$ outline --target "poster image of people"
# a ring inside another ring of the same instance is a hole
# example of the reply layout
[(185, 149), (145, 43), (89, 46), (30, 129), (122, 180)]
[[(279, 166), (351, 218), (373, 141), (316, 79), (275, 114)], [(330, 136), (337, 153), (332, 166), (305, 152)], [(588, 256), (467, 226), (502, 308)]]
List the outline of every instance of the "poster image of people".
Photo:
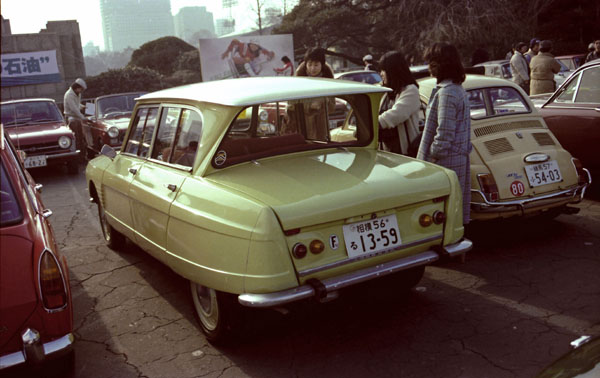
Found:
[(199, 46), (203, 81), (208, 81), (242, 77), (263, 76), (274, 76), (279, 74), (278, 70), (282, 65), (281, 58), (285, 56), (293, 57), (293, 39), (291, 34), (259, 36), (240, 36), (212, 39), (199, 39)]

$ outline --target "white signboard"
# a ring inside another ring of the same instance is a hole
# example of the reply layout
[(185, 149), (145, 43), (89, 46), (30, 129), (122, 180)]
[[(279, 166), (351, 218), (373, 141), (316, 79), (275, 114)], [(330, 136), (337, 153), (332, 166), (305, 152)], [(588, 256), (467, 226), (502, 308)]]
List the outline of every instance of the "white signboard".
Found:
[(62, 81), (56, 57), (56, 50), (42, 51), (4, 54), (1, 54), (1, 86), (11, 86), (58, 82)]
[(293, 39), (291, 34), (283, 34), (283, 35), (232, 37), (212, 39), (200, 39), (199, 44), (203, 81), (210, 81), (231, 78), (257, 76), (274, 76), (281, 73), (277, 72), (286, 64), (280, 59), (286, 55), (293, 63)]

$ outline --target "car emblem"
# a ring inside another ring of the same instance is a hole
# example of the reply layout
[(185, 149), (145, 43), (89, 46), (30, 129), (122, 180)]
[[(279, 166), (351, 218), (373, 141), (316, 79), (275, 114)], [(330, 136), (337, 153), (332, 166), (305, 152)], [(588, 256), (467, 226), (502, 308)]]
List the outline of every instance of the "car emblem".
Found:
[(330, 234), (329, 240), (330, 248), (333, 250), (337, 250), (339, 246), (339, 239), (337, 235), (333, 234), (331, 236)]
[(226, 162), (227, 156), (226, 152), (223, 150), (219, 150), (221, 151), (218, 151), (214, 159), (214, 161), (217, 166), (221, 166), (222, 165)]
[(521, 132), (517, 132), (515, 133), (516, 135), (519, 139), (523, 139), (523, 136)]

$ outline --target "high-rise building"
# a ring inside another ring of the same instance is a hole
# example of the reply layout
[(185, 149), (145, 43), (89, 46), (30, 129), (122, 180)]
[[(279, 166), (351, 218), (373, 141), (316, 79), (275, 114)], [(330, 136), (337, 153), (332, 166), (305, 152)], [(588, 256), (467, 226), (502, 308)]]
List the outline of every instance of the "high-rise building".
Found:
[(182, 7), (174, 18), (175, 35), (186, 42), (196, 44), (197, 41), (193, 41), (194, 38), (200, 35), (205, 38), (208, 38), (215, 35), (215, 30), (213, 18), (213, 14), (207, 11), (205, 6), (198, 7)]
[(108, 51), (121, 51), (128, 47), (137, 48), (146, 42), (166, 36), (170, 36), (174, 35), (173, 21), (171, 10), (170, 0), (100, 0), (100, 7), (103, 29), (105, 49)]

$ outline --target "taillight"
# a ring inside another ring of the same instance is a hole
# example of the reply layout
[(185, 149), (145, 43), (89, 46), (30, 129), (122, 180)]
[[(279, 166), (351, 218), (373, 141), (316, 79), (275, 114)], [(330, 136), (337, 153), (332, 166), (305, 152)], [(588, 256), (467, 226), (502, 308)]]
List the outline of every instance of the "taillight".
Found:
[(304, 258), (306, 256), (307, 252), (307, 248), (304, 244), (300, 243), (296, 243), (293, 247), (292, 250), (292, 254), (298, 259)]
[(314, 254), (318, 254), (322, 252), (323, 251), (325, 246), (323, 242), (319, 240), (316, 239), (312, 241), (311, 242), (309, 246), (310, 251)]
[(419, 218), (419, 224), (423, 227), (427, 227), (431, 225), (433, 221), (433, 218), (428, 214), (422, 214)]
[(579, 159), (575, 158), (572, 158), (572, 161), (575, 167), (578, 177), (578, 183), (579, 185), (584, 184), (588, 182), (588, 176), (586, 172), (585, 172), (582, 164)]
[(477, 178), (482, 191), (486, 196), (488, 200), (492, 201), (496, 201), (499, 197), (498, 192), (498, 188), (494, 178), (491, 174), (477, 174)]
[(433, 222), (438, 225), (444, 223), (446, 219), (446, 215), (444, 212), (440, 211), (435, 211), (433, 214)]
[(40, 262), (39, 273), (40, 286), (44, 307), (49, 310), (62, 308), (67, 304), (67, 295), (64, 280), (57, 261), (53, 254), (47, 250), (43, 252)]

